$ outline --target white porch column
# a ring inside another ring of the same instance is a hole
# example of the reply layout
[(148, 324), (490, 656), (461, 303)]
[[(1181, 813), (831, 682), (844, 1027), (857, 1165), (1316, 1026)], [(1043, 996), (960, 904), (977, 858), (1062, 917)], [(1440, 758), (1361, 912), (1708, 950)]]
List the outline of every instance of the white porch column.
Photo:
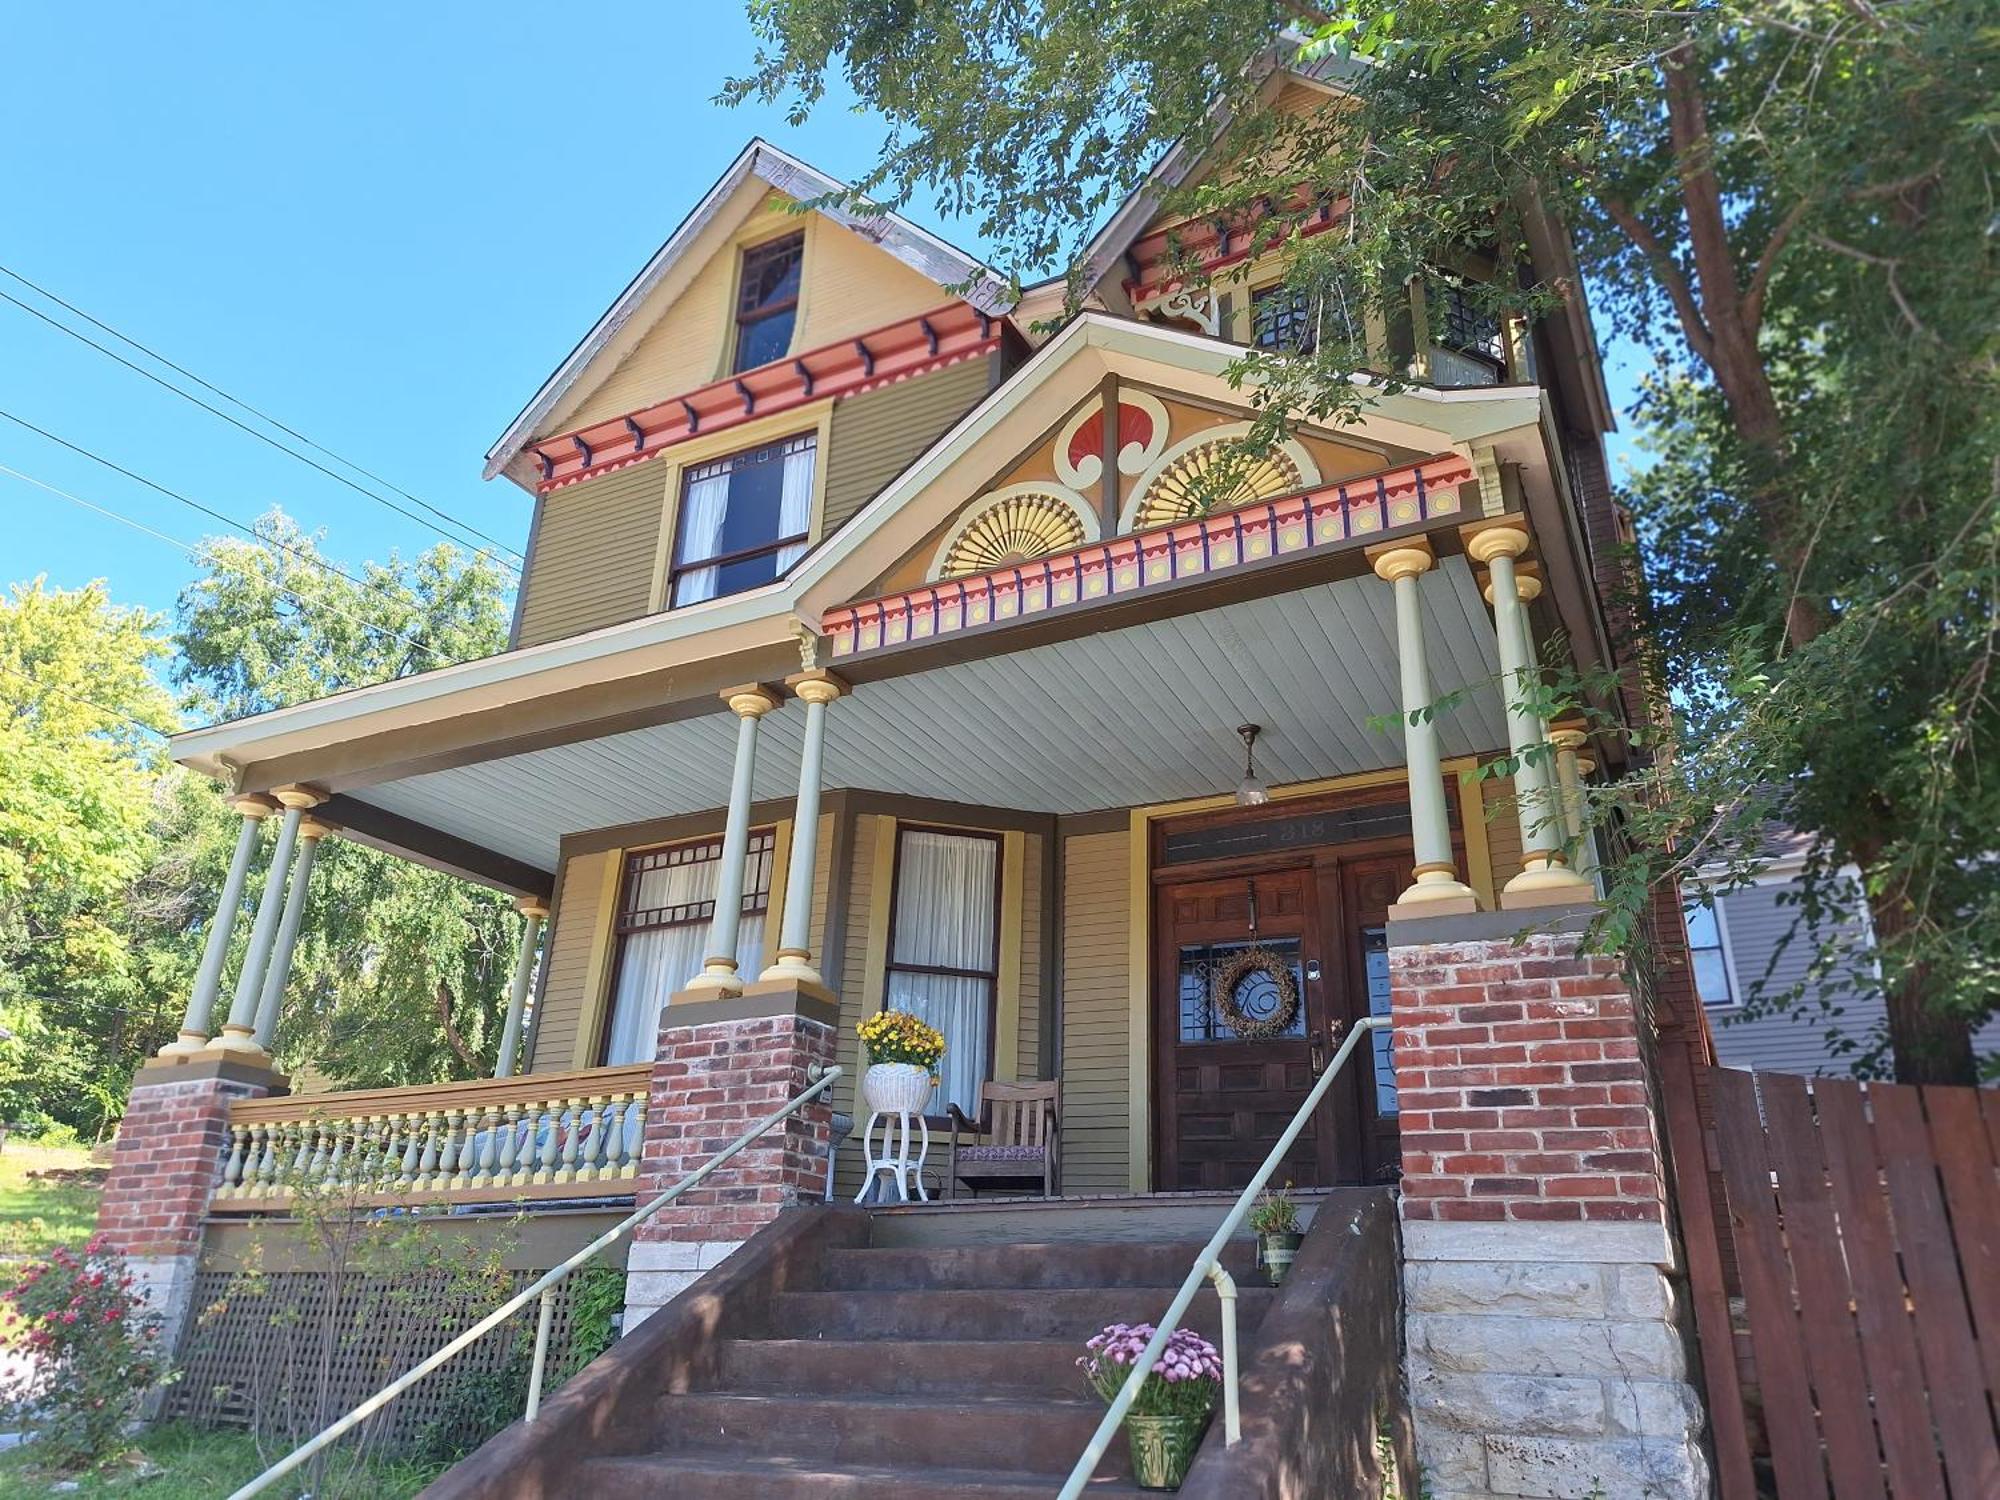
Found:
[(1564, 864), (1559, 804), (1554, 800), (1546, 747), (1546, 725), (1519, 700), (1534, 688), (1537, 678), (1515, 559), (1528, 549), (1529, 539), (1524, 523), (1513, 520), (1481, 524), (1465, 532), (1467, 553), (1490, 568), (1497, 651), (1501, 663), (1511, 752), (1515, 762), (1515, 797), (1523, 856), (1523, 870), (1504, 885), (1502, 906), (1526, 906), (1593, 899), (1595, 889)]
[(1598, 862), (1595, 842), (1590, 830), (1584, 826), (1583, 777), (1595, 769), (1595, 761), (1579, 753), (1588, 741), (1586, 731), (1572, 726), (1560, 726), (1551, 733), (1551, 740), (1556, 752), (1556, 768), (1566, 835), (1573, 844), (1572, 866), (1581, 877), (1595, 881)]
[(1403, 916), (1455, 914), (1476, 911), (1478, 902), (1474, 891), (1458, 878), (1443, 791), (1443, 775), (1435, 719), (1426, 712), (1435, 701), (1425, 642), (1419, 578), (1434, 565), (1434, 557), (1427, 542), (1417, 538), (1367, 551), (1376, 574), (1391, 584), (1395, 599), (1402, 713), (1414, 854), (1413, 882), (1395, 903)]
[(310, 878), (320, 841), (334, 830), (316, 819), (305, 818), (300, 821), (296, 857), (273, 950), (265, 972), (257, 1008), (253, 1040), (257, 1048), (269, 1053), (303, 918)]
[(739, 994), (745, 985), (736, 959), (748, 842), (757, 732), (760, 717), (778, 707), (778, 697), (768, 688), (754, 684), (728, 690), (722, 695), (739, 719), (735, 764), (707, 956), (702, 973), (689, 980), (687, 989)]
[(548, 905), (538, 898), (524, 896), (516, 904), (525, 921), (494, 1076), (503, 1079), (513, 1075), (521, 1032), (526, 999), (534, 976), (537, 947), (543, 924), (548, 914)]
[(761, 980), (798, 982), (824, 988), (824, 979), (814, 965), (811, 947), (811, 920), (822, 785), (822, 766), (827, 706), (850, 689), (840, 677), (823, 669), (811, 669), (787, 679), (786, 684), (806, 705), (799, 779), (785, 889), (785, 902), (776, 961), (759, 975)]
[(158, 1050), (161, 1058), (191, 1055), (206, 1049), (215, 1000), (219, 997), (221, 977), (240, 912), (243, 891), (260, 836), (262, 820), (277, 809), (269, 799), (256, 795), (234, 798), (230, 805), (242, 818), (237, 844), (219, 898), (216, 912), (208, 934), (201, 963), (178, 1036)]
[(286, 808), (268, 868), (250, 940), (235, 987), (229, 1018), (212, 1045), (223, 1050), (261, 1056), (262, 1050), (255, 1041), (256, 1016), (263, 978), (277, 936), (293, 854), (305, 812), (325, 799), (318, 791), (295, 786), (275, 790), (272, 795)]

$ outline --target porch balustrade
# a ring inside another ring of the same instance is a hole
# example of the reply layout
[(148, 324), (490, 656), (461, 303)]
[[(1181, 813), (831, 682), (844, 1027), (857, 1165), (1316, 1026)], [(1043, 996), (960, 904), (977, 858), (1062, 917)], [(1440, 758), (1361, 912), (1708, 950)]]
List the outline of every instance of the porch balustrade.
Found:
[(281, 1211), (302, 1191), (352, 1193), (358, 1207), (630, 1196), (637, 1176), (650, 1069), (641, 1065), (433, 1086), (241, 1101), (231, 1108), (227, 1143), (211, 1211), (219, 1214)]

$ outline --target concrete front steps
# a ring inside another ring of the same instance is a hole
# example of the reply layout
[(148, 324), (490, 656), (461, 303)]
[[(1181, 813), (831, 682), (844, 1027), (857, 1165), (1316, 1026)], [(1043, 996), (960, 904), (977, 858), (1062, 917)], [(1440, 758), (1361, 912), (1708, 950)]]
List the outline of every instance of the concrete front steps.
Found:
[[(871, 1217), (864, 1244), (821, 1249), (812, 1286), (773, 1292), (761, 1329), (722, 1340), (709, 1378), (695, 1388), (654, 1398), (651, 1451), (585, 1459), (576, 1469), (576, 1493), (622, 1500), (668, 1495), (696, 1500), (868, 1496), (875, 1500), (1051, 1495), (1081, 1453), (1103, 1412), (1075, 1365), (1084, 1340), (1107, 1323), (1157, 1320), (1223, 1209), (1187, 1203), (1140, 1216), (1124, 1206), (1095, 1213), (1063, 1204), (883, 1213)], [(1243, 1287), (1238, 1310), (1247, 1345), (1273, 1294), (1253, 1280), (1253, 1245), (1245, 1238), (1226, 1262)], [(1092, 1493), (1139, 1493), (1128, 1481), (1122, 1437), (1102, 1467)], [(1213, 1338), (1218, 1331), (1216, 1297), (1204, 1291), (1186, 1322)]]

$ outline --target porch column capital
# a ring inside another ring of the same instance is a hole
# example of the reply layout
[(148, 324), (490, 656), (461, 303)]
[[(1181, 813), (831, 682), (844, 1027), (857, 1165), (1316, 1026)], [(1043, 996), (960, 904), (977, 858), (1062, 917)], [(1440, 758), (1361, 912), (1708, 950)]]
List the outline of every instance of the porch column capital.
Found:
[(316, 842), (339, 831), (332, 824), (310, 817), (301, 819), (299, 831), (300, 840), (308, 842)]
[(532, 896), (526, 896), (516, 899), (516, 910), (525, 918), (538, 921), (546, 920), (550, 911), (549, 902), (544, 898)]
[(1488, 521), (1474, 523), (1460, 528), (1460, 535), (1467, 553), (1480, 563), (1489, 563), (1496, 557), (1518, 558), (1530, 549), (1530, 537), (1525, 520), (1518, 516), (1507, 516)]
[(271, 816), (281, 809), (273, 798), (263, 794), (240, 794), (229, 799), (227, 805), (230, 809), (246, 819), (256, 821)]
[[(1519, 561), (1514, 564), (1513, 571), (1517, 598), (1522, 604), (1531, 603), (1541, 596), (1544, 588), (1539, 564), (1533, 561)], [(1490, 570), (1481, 581), (1482, 596), (1490, 606), (1495, 600), (1495, 584)]]
[(1588, 740), (1587, 732), (1582, 727), (1569, 724), (1559, 724), (1551, 728), (1550, 741), (1553, 747), (1560, 752), (1575, 752), (1581, 750)]
[(326, 802), (329, 796), (324, 790), (307, 784), (291, 784), (272, 789), (271, 796), (286, 809), (309, 810)]
[(1421, 538), (1413, 538), (1408, 540), (1368, 547), (1364, 553), (1378, 577), (1393, 584), (1402, 577), (1420, 575), (1435, 565), (1435, 557), (1428, 543)]
[(719, 695), (734, 713), (743, 719), (756, 720), (780, 707), (780, 695), (764, 684), (752, 683), (726, 689)]
[(783, 685), (795, 696), (809, 705), (824, 705), (852, 692), (852, 685), (837, 674), (827, 669), (811, 669), (786, 677)]

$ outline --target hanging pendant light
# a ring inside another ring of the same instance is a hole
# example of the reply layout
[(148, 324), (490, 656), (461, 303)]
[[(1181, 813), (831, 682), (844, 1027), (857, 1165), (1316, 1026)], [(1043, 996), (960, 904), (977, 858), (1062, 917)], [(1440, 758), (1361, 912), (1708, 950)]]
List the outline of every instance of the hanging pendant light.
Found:
[(1237, 732), (1244, 743), (1245, 763), (1243, 776), (1235, 792), (1234, 802), (1240, 806), (1261, 806), (1270, 802), (1270, 793), (1266, 784), (1256, 771), (1254, 764), (1254, 745), (1262, 726), (1257, 724), (1245, 724), (1238, 727)]

